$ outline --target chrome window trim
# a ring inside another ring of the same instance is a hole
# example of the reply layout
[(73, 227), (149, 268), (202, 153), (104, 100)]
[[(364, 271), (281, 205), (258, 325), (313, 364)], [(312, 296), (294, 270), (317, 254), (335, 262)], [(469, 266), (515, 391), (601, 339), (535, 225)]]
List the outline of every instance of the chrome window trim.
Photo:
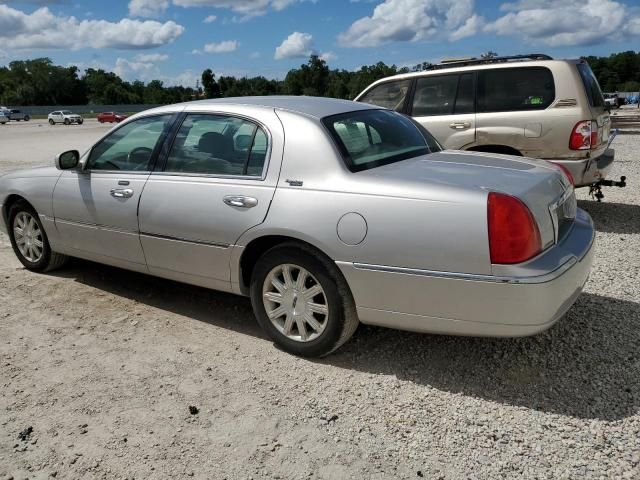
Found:
[[(163, 170), (151, 172), (154, 174), (168, 174), (174, 176), (195, 176), (209, 178), (218, 178), (249, 179), (259, 181), (265, 181), (267, 176), (268, 169), (271, 159), (273, 144), (271, 131), (264, 123), (250, 116), (228, 112), (195, 110), (193, 111), (181, 111), (183, 118), (179, 120), (180, 124), (171, 140), (171, 144), (166, 157), (163, 162)], [(201, 174), (185, 172), (181, 172), (165, 171), (166, 164), (173, 148), (173, 144), (184, 122), (189, 115), (204, 115), (230, 117), (250, 122), (263, 129), (267, 137), (267, 151), (265, 157), (262, 172), (260, 176)]]

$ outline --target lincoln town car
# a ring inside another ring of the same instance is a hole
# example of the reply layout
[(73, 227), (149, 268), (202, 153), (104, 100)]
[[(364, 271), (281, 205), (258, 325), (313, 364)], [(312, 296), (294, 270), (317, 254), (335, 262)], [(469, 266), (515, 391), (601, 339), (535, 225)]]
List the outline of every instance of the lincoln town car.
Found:
[(594, 226), (588, 214), (578, 208), (568, 172), (546, 161), (492, 153), (444, 150), (423, 126), (403, 114), (368, 104), (314, 97), (250, 97), (199, 101), (157, 108), (132, 116), (115, 127), (84, 154), (72, 150), (55, 156), (55, 166), (19, 171), (0, 177), (0, 229), (7, 232), (19, 261), (30, 271), (46, 272), (63, 266), (68, 257), (77, 257), (133, 271), (250, 297), (258, 323), (281, 349), (302, 356), (325, 356), (347, 342), (360, 323), (420, 332), (460, 335), (510, 337), (532, 335), (551, 327), (575, 302), (589, 276), (594, 250)]

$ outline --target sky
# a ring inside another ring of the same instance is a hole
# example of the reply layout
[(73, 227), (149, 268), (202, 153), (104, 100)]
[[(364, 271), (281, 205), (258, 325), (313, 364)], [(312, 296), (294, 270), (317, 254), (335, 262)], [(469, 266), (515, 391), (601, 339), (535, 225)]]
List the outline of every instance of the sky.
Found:
[(620, 51), (640, 49), (640, 0), (516, 0), (508, 3), (493, 0), (72, 0), (0, 0), (0, 65), (7, 65), (13, 60), (49, 56), (57, 65), (76, 65), (82, 70), (91, 67), (113, 71), (128, 81), (160, 79), (168, 85), (194, 86), (205, 68), (211, 68), (216, 75), (251, 76), (262, 75), (268, 78), (283, 78), (290, 69), (298, 67), (313, 53), (325, 59), (331, 68), (354, 69), (380, 61), (401, 66), (411, 66), (425, 61), (438, 62), (444, 58), (476, 56), (491, 50), (503, 55), (527, 53), (547, 53), (556, 58), (573, 58), (585, 55), (607, 55)]

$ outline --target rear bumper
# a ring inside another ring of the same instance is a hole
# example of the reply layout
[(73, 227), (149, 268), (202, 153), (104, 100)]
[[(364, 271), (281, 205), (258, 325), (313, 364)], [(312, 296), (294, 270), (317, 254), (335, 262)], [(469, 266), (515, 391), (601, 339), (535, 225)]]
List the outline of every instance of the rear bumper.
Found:
[(594, 254), (594, 225), (587, 213), (579, 209), (577, 219), (570, 233), (559, 243), (527, 265), (528, 275), (496, 276), (456, 274), (337, 262), (351, 288), (361, 323), (413, 331), (446, 334), (480, 336), (511, 337), (532, 335), (547, 329), (560, 319), (576, 300), (589, 276)]
[(614, 149), (606, 149), (604, 153), (598, 157), (576, 160), (552, 159), (549, 161), (560, 164), (568, 169), (571, 173), (574, 179), (576, 187), (588, 186), (598, 182), (606, 178), (613, 165), (615, 154)]

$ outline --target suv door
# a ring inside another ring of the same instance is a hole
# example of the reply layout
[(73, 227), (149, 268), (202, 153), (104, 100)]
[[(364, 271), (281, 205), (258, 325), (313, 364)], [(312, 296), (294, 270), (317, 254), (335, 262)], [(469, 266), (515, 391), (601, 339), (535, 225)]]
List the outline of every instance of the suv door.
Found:
[(425, 76), (417, 79), (410, 107), (409, 114), (426, 128), (448, 149), (461, 149), (475, 141), (476, 126), (475, 107), (475, 74), (471, 73), (436, 75)]
[(277, 181), (278, 165), (274, 163), (267, 174), (267, 166), (271, 159), (282, 159), (282, 144), (283, 132), (275, 112), (266, 114), (271, 130), (259, 121), (223, 114), (190, 113), (185, 115), (161, 170), (152, 173), (145, 187), (140, 206), (140, 222), (141, 240), (149, 270), (153, 274), (208, 287), (225, 290), (230, 290), (230, 253), (238, 238), (247, 230), (263, 222), (274, 194)]
[(64, 243), (70, 254), (136, 270), (146, 271), (145, 261), (139, 237), (138, 218), (139, 199), (161, 145), (172, 122), (172, 115), (166, 114), (141, 118), (126, 124), (112, 132), (96, 144), (88, 154), (83, 169), (62, 172), (53, 194), (53, 207), (56, 226)]

